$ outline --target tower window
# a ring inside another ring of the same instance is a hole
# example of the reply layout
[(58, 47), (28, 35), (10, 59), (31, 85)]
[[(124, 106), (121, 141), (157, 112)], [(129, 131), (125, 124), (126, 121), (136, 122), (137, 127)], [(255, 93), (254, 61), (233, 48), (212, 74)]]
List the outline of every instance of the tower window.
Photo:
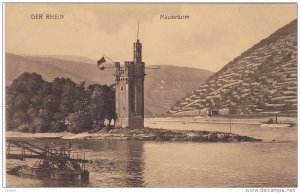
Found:
[(125, 107), (123, 107), (123, 110), (125, 110)]
[(121, 86), (121, 92), (123, 90), (123, 86)]

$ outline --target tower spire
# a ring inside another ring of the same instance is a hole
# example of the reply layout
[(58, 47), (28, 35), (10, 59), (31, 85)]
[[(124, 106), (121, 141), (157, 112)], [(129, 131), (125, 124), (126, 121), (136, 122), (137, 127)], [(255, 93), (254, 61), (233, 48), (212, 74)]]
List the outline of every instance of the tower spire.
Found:
[(139, 38), (138, 39), (139, 32), (139, 21), (138, 21), (137, 34), (137, 41)]
[(139, 22), (138, 20), (137, 33), (137, 40), (135, 44), (134, 42), (134, 55), (133, 59), (134, 63), (138, 64), (142, 63), (142, 45), (139, 40)]

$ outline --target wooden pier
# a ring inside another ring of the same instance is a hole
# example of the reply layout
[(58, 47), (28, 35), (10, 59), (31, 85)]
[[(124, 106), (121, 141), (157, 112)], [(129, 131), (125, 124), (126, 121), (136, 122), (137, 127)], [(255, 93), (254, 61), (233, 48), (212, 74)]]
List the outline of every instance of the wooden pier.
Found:
[(17, 174), (22, 174), (39, 177), (43, 177), (55, 179), (59, 179), (72, 180), (72, 179), (85, 180), (89, 178), (89, 173), (86, 169), (86, 164), (90, 162), (85, 159), (85, 153), (81, 154), (78, 152), (72, 152), (70, 147), (55, 147), (46, 145), (42, 148), (24, 141), (8, 140), (6, 147), (6, 159), (16, 159), (20, 160), (31, 159), (36, 159), (34, 166), (19, 166), (11, 170)]

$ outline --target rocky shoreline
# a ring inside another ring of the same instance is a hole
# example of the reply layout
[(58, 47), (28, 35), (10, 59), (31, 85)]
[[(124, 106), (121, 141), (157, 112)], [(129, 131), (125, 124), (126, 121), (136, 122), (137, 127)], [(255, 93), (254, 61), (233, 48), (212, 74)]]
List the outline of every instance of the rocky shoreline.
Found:
[(104, 128), (100, 130), (92, 132), (86, 132), (77, 134), (67, 133), (37, 133), (33, 134), (29, 133), (9, 132), (6, 133), (6, 137), (11, 138), (46, 138), (50, 139), (53, 138), (70, 139), (80, 139), (85, 140), (89, 139), (102, 140), (107, 140), (140, 141), (164, 141), (168, 142), (175, 141), (205, 142), (235, 142), (258, 141), (263, 141), (260, 139), (256, 139), (251, 137), (245, 136), (241, 136), (236, 134), (230, 133), (210, 131), (181, 130), (154, 129), (154, 128), (135, 129), (121, 128)]
[(219, 132), (206, 131), (184, 130), (178, 130), (156, 129), (150, 128), (138, 129), (134, 129), (134, 130), (126, 128), (116, 128), (111, 130), (107, 129), (103, 129), (99, 131), (88, 136), (83, 137), (83, 139), (100, 139), (104, 140), (109, 139), (109, 140), (113, 139), (118, 140), (127, 140), (150, 141), (182, 141), (205, 142), (232, 142), (253, 141), (262, 141), (262, 140), (249, 137), (245, 136), (241, 136), (236, 134), (231, 133)]

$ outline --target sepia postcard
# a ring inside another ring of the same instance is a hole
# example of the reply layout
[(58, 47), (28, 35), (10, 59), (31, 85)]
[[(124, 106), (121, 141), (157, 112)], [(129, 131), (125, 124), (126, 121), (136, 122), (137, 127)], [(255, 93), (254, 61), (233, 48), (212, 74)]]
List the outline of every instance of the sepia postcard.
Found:
[(142, 187), (151, 188), (245, 188), (244, 192), (295, 192), (298, 186), (297, 121), (297, 36), (297, 3), (123, 3), (3, 3), (3, 77), (4, 100), (3, 111), (3, 186), (7, 192), (15, 192), (15, 188), (85, 187), (106, 188)]

